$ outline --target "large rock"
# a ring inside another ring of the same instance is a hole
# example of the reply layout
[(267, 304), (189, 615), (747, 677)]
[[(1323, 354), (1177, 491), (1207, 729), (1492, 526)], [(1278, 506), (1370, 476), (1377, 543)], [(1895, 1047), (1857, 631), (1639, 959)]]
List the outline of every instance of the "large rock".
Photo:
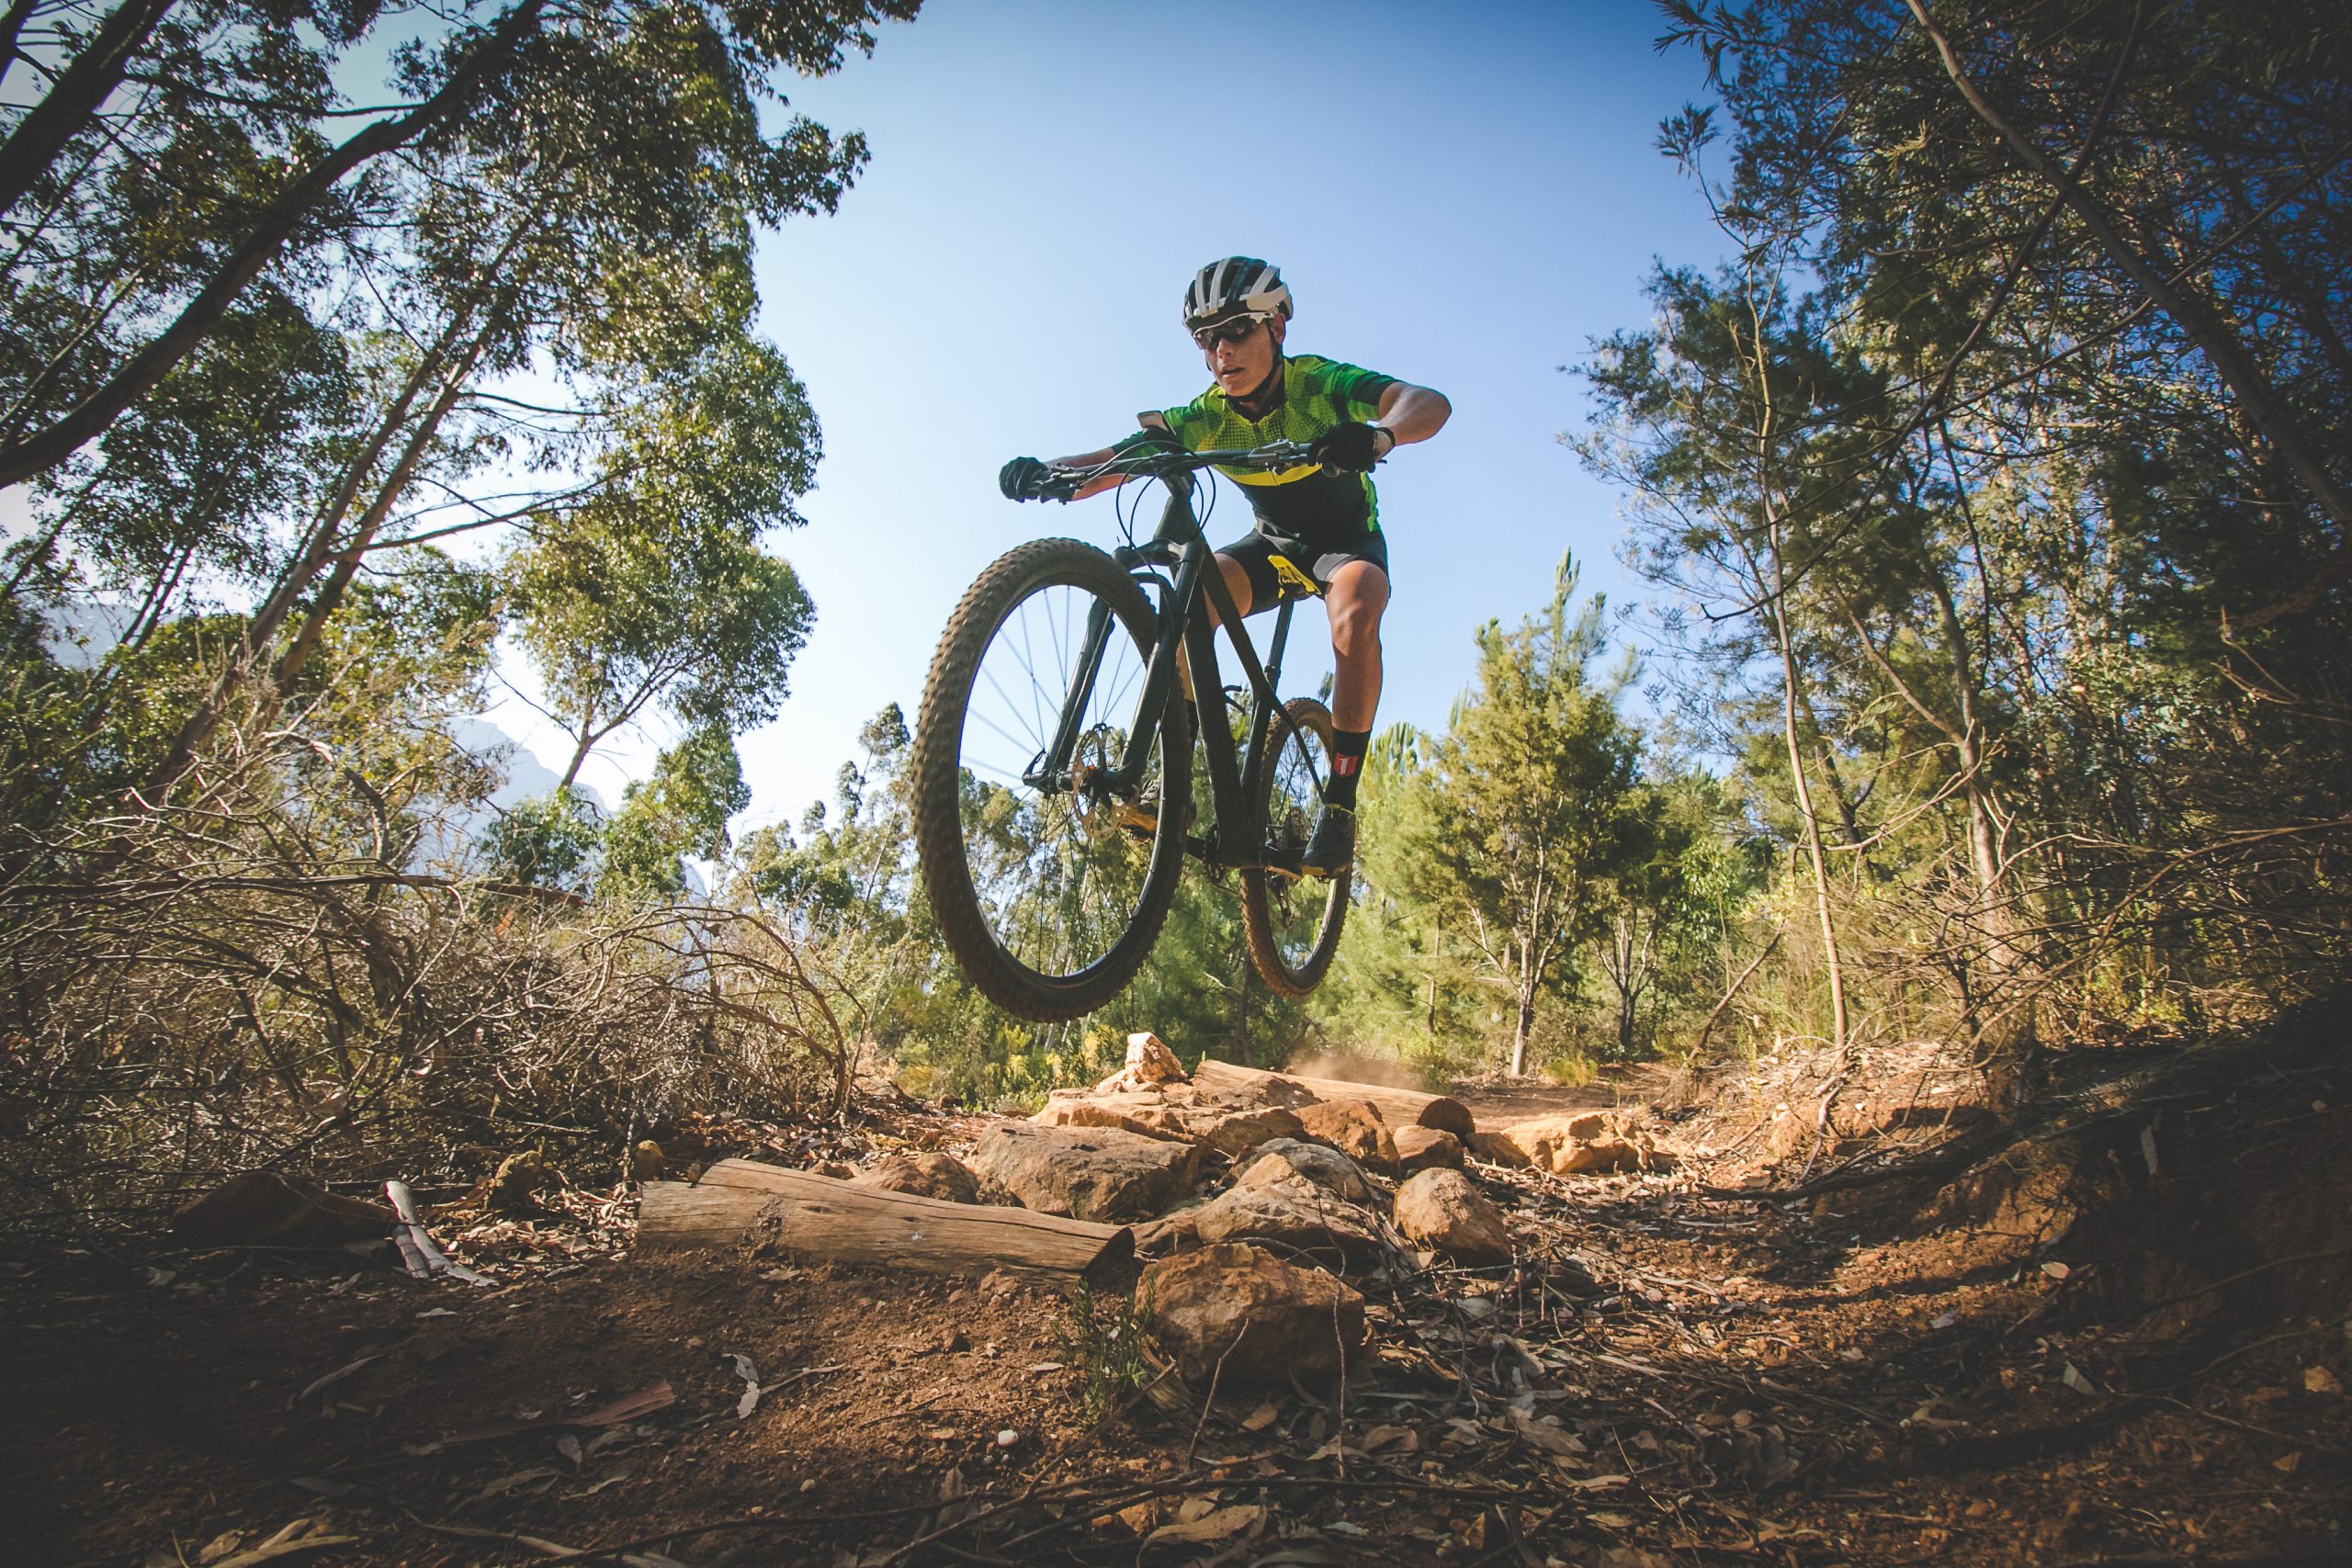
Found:
[(1114, 1128), (1159, 1139), (1193, 1142), (1185, 1118), (1180, 1111), (1163, 1103), (1130, 1104), (1123, 1108), (1117, 1104), (1080, 1101), (1065, 1107), (1058, 1124), (1078, 1128)]
[(1194, 1139), (1230, 1156), (1238, 1157), (1271, 1139), (1299, 1140), (1305, 1133), (1298, 1116), (1289, 1109), (1274, 1106), (1225, 1110), (1206, 1104), (1186, 1109), (1183, 1120)]
[(1531, 1164), (1526, 1155), (1499, 1130), (1481, 1130), (1476, 1131), (1464, 1142), (1467, 1154), (1494, 1164), (1513, 1168), (1524, 1168)]
[(1451, 1169), (1429, 1169), (1412, 1176), (1400, 1186), (1392, 1209), (1398, 1230), (1410, 1241), (1445, 1255), (1455, 1262), (1473, 1266), (1510, 1261), (1513, 1245), (1502, 1215), (1466, 1176)]
[(1326, 1101), (1298, 1108), (1297, 1114), (1307, 1139), (1328, 1145), (1363, 1164), (1393, 1170), (1396, 1162), (1396, 1149), (1378, 1107), (1367, 1100)]
[(1474, 1114), (1461, 1100), (1439, 1095), (1419, 1109), (1415, 1124), (1445, 1132), (1466, 1143), (1476, 1130)]
[(184, 1239), (199, 1246), (333, 1246), (354, 1241), (390, 1238), (396, 1217), (389, 1205), (334, 1193), (314, 1182), (269, 1171), (254, 1170), (240, 1174), (175, 1212), (172, 1229)]
[(1646, 1166), (1660, 1157), (1654, 1143), (1644, 1134), (1632, 1130), (1609, 1112), (1594, 1111), (1537, 1118), (1512, 1124), (1495, 1135), (1496, 1144), (1518, 1156), (1516, 1161), (1558, 1175), (1589, 1173)]
[(1147, 1219), (1188, 1195), (1199, 1173), (1199, 1146), (1158, 1139), (1125, 1130), (1057, 1128), (1017, 1122), (991, 1126), (981, 1136), (968, 1163), (977, 1173), (1001, 1185), (1029, 1210), (1121, 1224)]
[(956, 1203), (976, 1204), (980, 1201), (978, 1182), (972, 1171), (953, 1156), (940, 1152), (889, 1155), (851, 1179), (854, 1185), (917, 1195)]
[(1430, 1126), (1418, 1124), (1395, 1129), (1392, 1135), (1400, 1170), (1407, 1173), (1434, 1168), (1461, 1168), (1464, 1156), (1463, 1144), (1453, 1133)]
[(1271, 1156), (1260, 1163), (1278, 1174), (1231, 1188), (1206, 1202), (1180, 1209), (1136, 1233), (1139, 1250), (1183, 1252), (1222, 1243), (1246, 1240), (1278, 1244), (1285, 1256), (1304, 1254), (1319, 1262), (1344, 1269), (1369, 1267), (1382, 1256), (1383, 1245), (1372, 1216), (1360, 1206), (1343, 1201)]
[(1145, 1328), (1189, 1382), (1204, 1389), (1214, 1380), (1219, 1391), (1288, 1383), (1293, 1377), (1320, 1382), (1334, 1377), (1366, 1337), (1363, 1297), (1329, 1273), (1297, 1268), (1246, 1244), (1223, 1244), (1152, 1263), (1143, 1270), (1136, 1295)]
[(1252, 1148), (1238, 1164), (1242, 1168), (1235, 1185), (1243, 1186), (1274, 1183), (1295, 1172), (1349, 1202), (1369, 1201), (1372, 1190), (1361, 1168), (1345, 1156), (1324, 1145), (1286, 1138), (1274, 1138)]

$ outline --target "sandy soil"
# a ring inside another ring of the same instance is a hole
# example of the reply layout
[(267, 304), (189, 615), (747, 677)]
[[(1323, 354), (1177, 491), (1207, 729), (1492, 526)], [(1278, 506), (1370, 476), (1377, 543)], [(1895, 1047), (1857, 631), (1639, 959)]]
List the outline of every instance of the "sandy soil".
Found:
[[(602, 1250), (622, 1232), (551, 1218), (489, 1263), (496, 1288), (417, 1283), (375, 1259), (123, 1245), (0, 1257), (0, 1561), (34, 1564), (439, 1564), (546, 1562), (567, 1547), (638, 1563), (1359, 1562), (2112, 1562), (2344, 1561), (2352, 1476), (2351, 1119), (2324, 1055), (2149, 1103), (2098, 1089), (2137, 1064), (2105, 1053), (2059, 1064), (2058, 1088), (2079, 1112), (2062, 1134), (1956, 1146), (1951, 1125), (1836, 1137), (1770, 1160), (1756, 1130), (1779, 1105), (1732, 1093), (1672, 1129), (1686, 1148), (1744, 1147), (1668, 1172), (1571, 1180), (1479, 1168), (1529, 1247), (1520, 1267), (1370, 1289), (1385, 1351), (1345, 1387), (1166, 1409), (1148, 1399), (1091, 1426), (1069, 1303), (1009, 1282), (877, 1277), (746, 1253), (647, 1261)], [(972, 1121), (877, 1109), (869, 1145), (955, 1144)], [(1590, 1103), (1590, 1089), (1480, 1098), (1490, 1108)], [(764, 1392), (744, 1415), (741, 1354)]]

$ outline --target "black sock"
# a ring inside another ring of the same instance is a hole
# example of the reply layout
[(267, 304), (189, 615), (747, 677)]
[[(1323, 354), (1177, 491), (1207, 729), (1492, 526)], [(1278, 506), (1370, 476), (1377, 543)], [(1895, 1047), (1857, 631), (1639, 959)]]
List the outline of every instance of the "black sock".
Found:
[(1325, 800), (1328, 805), (1351, 809), (1355, 807), (1362, 762), (1370, 737), (1370, 731), (1335, 730), (1331, 746), (1329, 784), (1325, 792)]

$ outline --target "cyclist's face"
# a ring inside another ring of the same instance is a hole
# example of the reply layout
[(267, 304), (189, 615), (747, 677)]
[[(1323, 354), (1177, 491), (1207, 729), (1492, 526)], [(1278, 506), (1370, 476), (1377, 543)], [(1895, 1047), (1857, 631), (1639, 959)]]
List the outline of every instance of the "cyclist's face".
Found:
[(1247, 398), (1261, 389), (1275, 367), (1286, 323), (1277, 319), (1251, 322), (1250, 332), (1238, 339), (1217, 336), (1204, 346), (1204, 361), (1227, 396)]

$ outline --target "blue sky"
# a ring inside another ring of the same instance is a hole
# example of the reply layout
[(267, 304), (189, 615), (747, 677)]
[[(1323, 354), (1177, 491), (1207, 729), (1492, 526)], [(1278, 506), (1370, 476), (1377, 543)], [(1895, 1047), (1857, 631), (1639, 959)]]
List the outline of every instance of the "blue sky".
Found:
[[(1623, 601), (1634, 590), (1616, 562), (1617, 496), (1589, 479), (1554, 436), (1583, 419), (1579, 382), (1557, 370), (1596, 337), (1647, 319), (1639, 284), (1656, 258), (1704, 261), (1722, 248), (1696, 195), (1653, 147), (1657, 121), (1704, 90), (1695, 54), (1653, 51), (1660, 19), (1646, 0), (1574, 0), (1559, 5), (1114, 4), (1073, 0), (930, 0), (916, 24), (886, 29), (873, 56), (792, 91), (794, 106), (836, 130), (863, 129), (873, 161), (835, 217), (796, 221), (761, 243), (764, 324), (809, 386), (827, 453), (802, 530), (780, 540), (817, 602), (818, 620), (779, 720), (742, 739), (754, 827), (825, 797), (862, 722), (891, 700), (914, 712), (937, 630), (984, 564), (1023, 539), (1050, 532), (1113, 543), (1117, 532), (1108, 497), (1066, 508), (1003, 502), (993, 477), (1006, 457), (1083, 451), (1131, 430), (1133, 412), (1188, 399), (1207, 378), (1175, 315), (1191, 270), (1229, 252), (1261, 254), (1282, 265), (1299, 302), (1290, 344), (1439, 388), (1456, 410), (1444, 433), (1397, 456), (1378, 476), (1396, 585), (1385, 635), (1388, 679), (1381, 716), (1438, 728), (1471, 674), (1473, 629), (1539, 608), (1565, 548), (1586, 560), (1585, 581)], [(588, 775), (608, 792), (654, 750), (649, 735)], [(1211, 534), (1239, 535), (1248, 513), (1228, 489)], [(1299, 628), (1327, 667), (1319, 615)], [(1316, 673), (1300, 660), (1286, 686), (1312, 691)]]

